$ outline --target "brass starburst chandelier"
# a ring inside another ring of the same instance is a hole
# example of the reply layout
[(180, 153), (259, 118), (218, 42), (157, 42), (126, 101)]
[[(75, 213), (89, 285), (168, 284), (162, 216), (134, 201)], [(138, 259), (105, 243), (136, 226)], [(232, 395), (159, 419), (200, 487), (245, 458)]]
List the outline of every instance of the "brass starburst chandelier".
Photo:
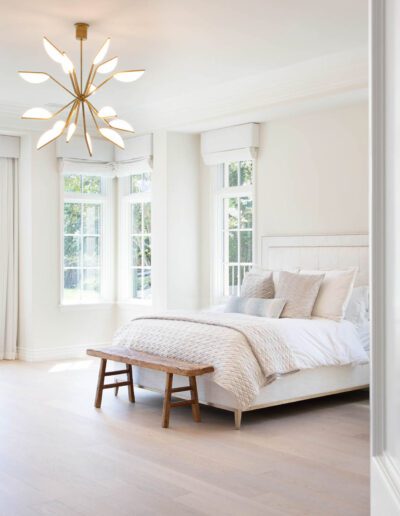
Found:
[(73, 63), (66, 53), (60, 50), (44, 36), (43, 45), (50, 58), (61, 65), (64, 73), (68, 75), (71, 83), (71, 88), (67, 87), (49, 74), (44, 72), (20, 71), (19, 75), (29, 83), (37, 84), (42, 83), (50, 79), (72, 96), (72, 100), (60, 109), (53, 113), (42, 107), (35, 107), (28, 110), (22, 115), (22, 119), (49, 120), (55, 118), (66, 110), (68, 113), (65, 120), (60, 119), (55, 122), (52, 128), (44, 132), (40, 137), (37, 143), (37, 150), (54, 141), (66, 132), (66, 141), (69, 142), (76, 130), (80, 113), (82, 118), (84, 137), (88, 151), (91, 157), (93, 150), (86, 117), (88, 111), (94, 122), (97, 132), (103, 137), (119, 147), (124, 149), (124, 141), (117, 131), (135, 132), (128, 122), (117, 117), (115, 110), (110, 106), (104, 106), (98, 110), (92, 103), (89, 98), (109, 81), (113, 79), (123, 82), (132, 82), (140, 78), (145, 70), (130, 70), (115, 72), (110, 75), (97, 86), (93, 83), (97, 74), (109, 74), (116, 68), (118, 61), (117, 56), (104, 61), (110, 45), (110, 37), (106, 40), (96, 55), (90, 68), (86, 81), (83, 80), (83, 43), (86, 39), (89, 25), (85, 23), (76, 23), (76, 39), (80, 41), (80, 57), (79, 80)]

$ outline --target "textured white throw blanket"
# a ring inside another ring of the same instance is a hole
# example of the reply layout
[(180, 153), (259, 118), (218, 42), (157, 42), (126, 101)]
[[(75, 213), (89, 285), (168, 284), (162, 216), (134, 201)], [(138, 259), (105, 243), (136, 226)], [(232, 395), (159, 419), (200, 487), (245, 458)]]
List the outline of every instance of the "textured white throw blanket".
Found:
[(114, 337), (113, 344), (163, 356), (200, 364), (210, 364), (214, 366), (213, 381), (234, 394), (242, 408), (248, 407), (259, 392), (260, 387), (275, 379), (277, 375), (289, 373), (297, 369), (292, 353), (281, 337), (277, 329), (266, 324), (266, 319), (258, 318), (239, 317), (235, 314), (216, 314), (192, 313), (170, 313), (137, 318), (121, 328)]
[(229, 313), (169, 312), (163, 314), (139, 317), (130, 322), (118, 330), (112, 344), (125, 346), (140, 351), (200, 364), (210, 364), (214, 366), (213, 381), (234, 395), (241, 409), (248, 408), (256, 397), (261, 387), (274, 380), (281, 375), (312, 367), (333, 366), (368, 362), (368, 357), (363, 349), (354, 325), (346, 321), (339, 323), (332, 321), (320, 320), (272, 319)]

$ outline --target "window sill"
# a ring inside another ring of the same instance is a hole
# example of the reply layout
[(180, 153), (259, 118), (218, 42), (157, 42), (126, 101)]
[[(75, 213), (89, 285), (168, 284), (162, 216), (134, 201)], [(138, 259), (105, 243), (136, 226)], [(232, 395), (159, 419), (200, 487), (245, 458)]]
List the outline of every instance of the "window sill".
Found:
[(119, 306), (124, 307), (132, 307), (136, 306), (143, 307), (152, 307), (152, 301), (150, 300), (133, 299), (129, 299), (129, 300), (118, 301), (116, 304)]
[(95, 303), (84, 303), (86, 302), (78, 303), (60, 303), (59, 306), (60, 311), (81, 310), (86, 310), (107, 309), (113, 307), (115, 303), (107, 301), (100, 301)]

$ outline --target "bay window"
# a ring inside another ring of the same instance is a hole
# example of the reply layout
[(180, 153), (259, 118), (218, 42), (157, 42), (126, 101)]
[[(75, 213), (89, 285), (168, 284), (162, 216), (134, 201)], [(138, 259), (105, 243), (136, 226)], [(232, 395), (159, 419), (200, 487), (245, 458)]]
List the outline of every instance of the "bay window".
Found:
[(109, 244), (110, 218), (111, 214), (110, 201), (111, 179), (93, 175), (72, 174), (63, 176), (62, 183), (63, 207), (63, 226), (62, 251), (63, 272), (62, 279), (62, 303), (67, 304), (88, 303), (109, 300), (110, 296), (110, 261)]
[(240, 289), (245, 273), (249, 271), (253, 262), (254, 236), (254, 209), (253, 202), (254, 166), (252, 160), (228, 162), (219, 167), (217, 183), (217, 213), (218, 217), (217, 232), (217, 296), (229, 296), (240, 295)]

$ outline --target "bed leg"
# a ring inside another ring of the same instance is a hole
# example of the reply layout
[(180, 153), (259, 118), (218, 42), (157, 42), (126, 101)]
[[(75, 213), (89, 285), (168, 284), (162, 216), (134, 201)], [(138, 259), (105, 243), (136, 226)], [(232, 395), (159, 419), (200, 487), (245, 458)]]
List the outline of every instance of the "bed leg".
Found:
[(240, 430), (241, 425), (242, 411), (240, 410), (234, 410), (235, 428), (236, 430)]

